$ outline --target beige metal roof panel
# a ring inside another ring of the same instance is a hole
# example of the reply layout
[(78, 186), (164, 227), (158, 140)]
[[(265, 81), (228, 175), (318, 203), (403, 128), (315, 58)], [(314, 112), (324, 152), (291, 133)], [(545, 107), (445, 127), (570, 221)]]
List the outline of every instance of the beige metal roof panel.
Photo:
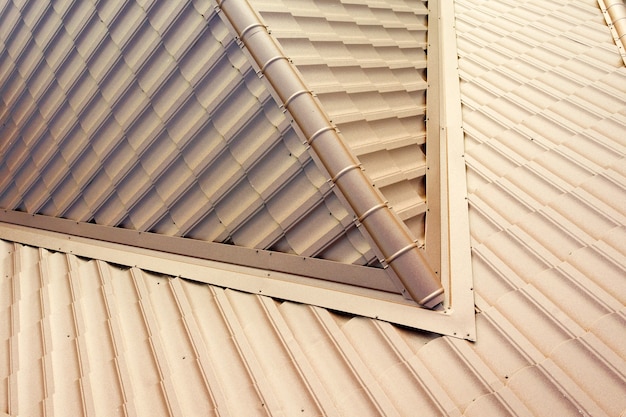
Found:
[(419, 192), (426, 169), (422, 146), (425, 142), (426, 58), (427, 8), (425, 2), (364, 3), (318, 3), (313, 7), (304, 3), (281, 3), (260, 1), (253, 3), (272, 32), (324, 106), (324, 110), (338, 127), (346, 141), (362, 163), (366, 171), (396, 211), (405, 221), (419, 240), (424, 241), (424, 228), (425, 196)]
[[(314, 257), (330, 257), (339, 262), (366, 265), (384, 264), (399, 290), (428, 307), (442, 303), (443, 291), (438, 274), (445, 274), (439, 254), (439, 239), (433, 239), (434, 255), (423, 256), (425, 205), (425, 52), (427, 12), (423, 4), (414, 10), (402, 4), (347, 5), (341, 16), (323, 4), (320, 16), (293, 15), (296, 23), (320, 39), (303, 38), (323, 56), (335, 55), (339, 63), (346, 50), (365, 75), (348, 89), (326, 90), (332, 100), (320, 100), (312, 95), (289, 60), (258, 61), (262, 55), (283, 54), (276, 37), (262, 27), (255, 12), (245, 1), (224, 7), (219, 3), (140, 4), (136, 2), (102, 5), (69, 2), (57, 7), (41, 4), (37, 11), (26, 5), (9, 3), (3, 12), (13, 26), (6, 34), (7, 52), (15, 66), (4, 80), (4, 133), (8, 138), (1, 151), (8, 171), (0, 187), (0, 203), (5, 209), (166, 235), (179, 236)], [(348, 122), (374, 132), (390, 131), (359, 149), (382, 155), (372, 165), (373, 180), (361, 171), (361, 163), (344, 144), (336, 125)], [(363, 38), (338, 41), (323, 29), (335, 26), (346, 35), (346, 26), (357, 25)], [(368, 15), (366, 24), (361, 20), (350, 23), (352, 13)], [(25, 17), (11, 21), (10, 9)], [(264, 33), (253, 39), (244, 29)], [(41, 33), (54, 37), (51, 42), (43, 41)], [(341, 74), (338, 81), (346, 81), (352, 74)], [(419, 198), (405, 199), (410, 192)]]
[[(601, 327), (624, 314), (624, 289), (622, 283), (626, 267), (623, 237), (624, 221), (621, 199), (626, 193), (626, 181), (613, 167), (625, 165), (626, 149), (623, 144), (626, 73), (616, 61), (596, 3), (592, 1), (511, 3), (504, 1), (477, 2), (456, 2), (461, 82), (469, 194), (474, 274), (478, 307), (489, 320), (489, 326), (478, 320), (478, 332), (489, 339), (506, 337), (483, 345), (480, 337), (475, 349), (490, 368), (507, 375), (504, 381), (534, 415), (579, 413), (619, 415), (624, 412), (623, 393), (611, 390), (624, 386), (624, 354)], [(556, 401), (555, 390), (562, 392), (569, 401)], [(490, 351), (492, 346), (506, 347), (504, 357), (501, 349)], [(624, 329), (610, 327), (624, 337)], [(515, 366), (517, 371), (504, 371)]]
[[(180, 266), (167, 276), (65, 253), (3, 241), (0, 260), (0, 342), (8, 349), (0, 349), (0, 413), (41, 415), (72, 410), (74, 414), (171, 415), (382, 415), (469, 416), (482, 415), (541, 416), (566, 415), (621, 416), (626, 409), (625, 302), (624, 203), (624, 109), (617, 101), (614, 107), (602, 104), (624, 94), (625, 76), (608, 32), (604, 40), (594, 32), (607, 29), (593, 0), (513, 2), (502, 0), (456, 2), (472, 243), (472, 265), (475, 278), (478, 340), (473, 343), (397, 327), (384, 322), (173, 278), (186, 268)], [(586, 80), (584, 73), (593, 59), (598, 61), (592, 76)], [(570, 121), (569, 108), (589, 113)], [(206, 275), (231, 276), (217, 266)], [(585, 108), (583, 91), (590, 93), (590, 108)], [(582, 47), (567, 42), (570, 31)], [(528, 49), (518, 51), (519, 39), (527, 41)], [(317, 2), (310, 2), (306, 10), (318, 10)], [(559, 52), (561, 39), (570, 46)], [(541, 47), (556, 54), (531, 51)], [(506, 110), (494, 102), (499, 99), (507, 104)], [(585, 24), (584, 32), (572, 29)], [(594, 35), (580, 38), (591, 29)]]
[[(144, 415), (157, 412), (161, 415), (209, 414), (241, 416), (259, 413), (313, 415), (401, 415), (418, 406), (426, 406), (430, 416), (440, 415), (447, 398), (440, 390), (429, 388), (429, 375), (407, 344), (425, 340), (393, 328), (387, 323), (378, 323), (367, 320), (345, 323), (342, 316), (315, 307), (276, 301), (266, 297), (240, 293), (147, 272), (142, 270), (3, 242), (2, 257), (3, 311), (10, 326), (3, 326), (2, 338), (8, 346), (0, 375), (7, 388), (1, 397), (3, 406), (11, 415), (53, 413), (57, 414), (73, 408), (75, 415), (94, 415), (118, 413), (122, 415)], [(405, 388), (408, 397), (394, 390), (385, 392), (382, 383), (394, 375), (401, 376), (413, 389)], [(373, 350), (388, 355), (387, 365), (371, 356)], [(28, 347), (28, 352), (16, 356), (17, 351)], [(370, 339), (367, 346), (361, 344), (366, 336)], [(77, 384), (64, 383), (73, 379)]]

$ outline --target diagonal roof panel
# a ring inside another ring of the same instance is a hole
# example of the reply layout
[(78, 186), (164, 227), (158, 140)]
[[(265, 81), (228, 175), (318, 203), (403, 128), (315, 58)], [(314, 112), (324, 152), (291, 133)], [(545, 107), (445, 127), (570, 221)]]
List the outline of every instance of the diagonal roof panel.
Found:
[(424, 219), (426, 211), (426, 154), (426, 53), (428, 9), (425, 2), (390, 2), (370, 7), (366, 2), (344, 3), (319, 2), (311, 6), (290, 2), (258, 2), (252, 3), (318, 98), (331, 119), (337, 126), (346, 142), (358, 158), (373, 181), (420, 242), (424, 244)]

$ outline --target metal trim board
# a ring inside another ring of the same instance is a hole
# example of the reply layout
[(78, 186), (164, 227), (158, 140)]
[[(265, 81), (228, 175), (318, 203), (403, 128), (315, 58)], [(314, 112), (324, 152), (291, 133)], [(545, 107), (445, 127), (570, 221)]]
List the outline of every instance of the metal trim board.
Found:
[(139, 231), (70, 220), (41, 215), (32, 215), (27, 213), (5, 210), (0, 210), (0, 221), (12, 224), (69, 235), (100, 240), (104, 242), (117, 243), (145, 249), (151, 249), (173, 254), (184, 255), (206, 260), (265, 269), (277, 272), (291, 273), (313, 278), (359, 286), (376, 290), (395, 293), (397, 291), (385, 272), (379, 268), (367, 267), (285, 253), (206, 241)]
[(466, 318), (449, 310), (437, 311), (418, 308), (416, 304), (397, 294), (363, 288), (264, 269), (229, 264), (115, 243), (6, 223), (0, 223), (0, 238), (15, 242), (79, 256), (147, 270), (226, 288), (288, 300), (382, 320), (410, 327), (471, 340), (475, 338), (473, 319), (470, 324)]

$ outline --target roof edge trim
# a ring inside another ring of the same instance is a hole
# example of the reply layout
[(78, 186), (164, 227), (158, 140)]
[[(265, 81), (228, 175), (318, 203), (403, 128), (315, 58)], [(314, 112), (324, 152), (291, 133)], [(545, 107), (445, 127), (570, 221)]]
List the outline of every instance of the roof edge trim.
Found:
[(61, 233), (70, 237), (78, 237), (98, 240), (168, 253), (245, 267), (258, 268), (270, 271), (299, 275), (311, 278), (351, 285), (384, 292), (397, 293), (395, 286), (384, 271), (378, 268), (355, 265), (285, 253), (243, 247), (193, 239), (101, 225), (47, 216), (7, 210), (0, 210), (0, 222), (46, 231)]
[(432, 246), (428, 247), (429, 238), (440, 238), (440, 274), (446, 297), (444, 307), (459, 316), (459, 320), (466, 320), (465, 327), (474, 329), (471, 332), (475, 339), (475, 311), (471, 254), (471, 246), (467, 192), (467, 184), (460, 82), (455, 24), (455, 12), (453, 0), (443, 0), (436, 2), (429, 2), (429, 52), (428, 69), (429, 73), (427, 143), (429, 151), (434, 151), (435, 158), (428, 161), (430, 169), (439, 172), (438, 176), (427, 176), (429, 195), (439, 193), (439, 207), (430, 212), (440, 212), (443, 218), (433, 222), (431, 229), (427, 216), (427, 250), (434, 250)]
[(471, 328), (465, 327), (466, 320), (450, 311), (439, 311), (417, 308), (415, 303), (406, 299), (400, 294), (379, 291), (297, 275), (271, 271), (266, 269), (240, 266), (121, 244), (18, 225), (0, 222), (0, 239), (31, 246), (121, 265), (216, 286), (330, 309), (460, 338), (474, 340)]
[[(444, 302), (444, 288), (419, 247), (415, 246), (408, 250), (402, 251), (415, 241), (407, 227), (385, 202), (383, 196), (374, 186), (361, 167), (359, 162), (343, 141), (320, 105), (278, 43), (270, 34), (260, 17), (246, 0), (216, 0), (220, 14), (237, 35), (240, 46), (245, 49), (259, 70), (258, 75), (264, 78), (276, 94), (279, 102), (290, 115), (312, 151), (328, 173), (333, 183), (358, 218), (364, 219), (358, 225), (363, 226), (383, 264), (402, 293), (429, 309)], [(385, 205), (364, 218), (364, 213), (381, 204)]]

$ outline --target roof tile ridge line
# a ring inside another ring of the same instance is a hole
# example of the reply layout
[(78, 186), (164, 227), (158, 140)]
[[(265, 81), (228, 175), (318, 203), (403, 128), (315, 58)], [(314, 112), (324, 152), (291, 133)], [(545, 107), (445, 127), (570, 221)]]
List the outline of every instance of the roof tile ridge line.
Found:
[(613, 37), (624, 64), (626, 65), (626, 4), (621, 0), (597, 0), (600, 8)]
[(257, 13), (246, 0), (217, 0), (217, 8), (234, 29), (241, 47), (246, 47), (251, 57), (260, 69), (259, 75), (264, 76), (277, 95), (285, 110), (290, 112), (294, 123), (307, 139), (308, 145), (327, 171), (350, 207), (382, 256), (384, 265), (405, 296), (409, 295), (416, 303), (431, 309), (444, 301), (444, 289), (406, 226), (392, 210), (365, 174), (359, 162), (343, 141), (327, 116), (290, 61), (273, 38)]

